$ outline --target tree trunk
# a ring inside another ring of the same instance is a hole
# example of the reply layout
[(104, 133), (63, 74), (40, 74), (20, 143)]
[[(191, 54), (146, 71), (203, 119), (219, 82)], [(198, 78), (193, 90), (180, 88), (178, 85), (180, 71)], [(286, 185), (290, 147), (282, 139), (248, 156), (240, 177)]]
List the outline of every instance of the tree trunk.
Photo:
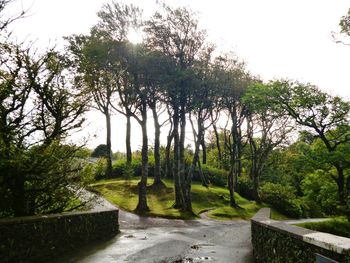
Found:
[(182, 193), (183, 201), (182, 210), (188, 212), (192, 213), (191, 192), (190, 194), (191, 184), (191, 175), (186, 174), (185, 159), (185, 140), (186, 116), (185, 109), (184, 105), (182, 105), (180, 111), (180, 145), (179, 149), (180, 163), (180, 182)]
[(207, 163), (207, 151), (206, 147), (205, 138), (204, 130), (203, 130), (201, 138), (202, 155), (202, 163), (205, 164)]
[(144, 104), (142, 112), (142, 120), (141, 124), (142, 132), (142, 152), (141, 150), (142, 158), (142, 168), (141, 179), (138, 185), (139, 189), (139, 197), (138, 204), (136, 210), (139, 213), (141, 213), (149, 211), (149, 208), (147, 204), (147, 188), (148, 166), (148, 146), (147, 125), (147, 114), (146, 107)]
[(165, 187), (165, 184), (162, 182), (161, 177), (161, 170), (160, 151), (160, 128), (157, 111), (156, 112), (156, 107), (152, 107), (152, 112), (154, 121), (155, 133), (154, 152), (155, 165), (154, 170), (154, 180), (153, 184), (154, 186)]
[(131, 132), (131, 117), (130, 113), (127, 112), (126, 119), (127, 117), (126, 134), (126, 152), (127, 164), (129, 164), (130, 165), (132, 161), (131, 141), (130, 142)]
[(238, 127), (237, 112), (235, 107), (234, 105), (230, 112), (231, 115), (232, 125), (231, 129), (232, 139), (231, 162), (231, 167), (228, 180), (229, 184), (230, 198), (230, 205), (233, 207), (237, 207), (237, 205), (234, 199), (235, 185), (236, 187), (239, 167), (239, 145), (240, 143), (238, 135)]
[(336, 183), (337, 183), (338, 189), (338, 193), (339, 203), (342, 205), (346, 205), (345, 185), (344, 169), (340, 166), (341, 165), (336, 164), (335, 167), (337, 171), (338, 175)]
[(261, 204), (261, 201), (259, 193), (259, 180), (257, 176), (254, 176), (253, 185), (253, 196), (255, 201), (259, 204)]
[(105, 113), (106, 121), (106, 131), (107, 129), (106, 144), (107, 148), (106, 151), (107, 157), (106, 155), (107, 160), (106, 175), (107, 178), (111, 178), (112, 176), (112, 159), (111, 140), (111, 125), (110, 114), (108, 110), (108, 108)]
[(236, 203), (234, 195), (235, 191), (234, 184), (234, 177), (233, 166), (232, 166), (229, 173), (228, 178), (228, 184), (230, 199), (230, 206), (234, 208), (238, 207), (237, 206), (237, 203)]
[(192, 176), (195, 169), (195, 166), (198, 165), (199, 174), (201, 179), (202, 183), (203, 186), (208, 187), (208, 180), (204, 175), (201, 166), (199, 155), (199, 148), (201, 144), (201, 139), (203, 135), (203, 121), (201, 117), (200, 118), (200, 113), (198, 113), (197, 120), (197, 124), (198, 134), (196, 131), (192, 120), (191, 117), (189, 119), (191, 124), (193, 136), (195, 144), (195, 150), (194, 155), (192, 161), (192, 167), (191, 166), (192, 172), (191, 174)]
[(217, 128), (215, 124), (213, 122), (213, 127), (216, 140), (216, 144), (218, 152), (218, 167), (221, 168), (222, 157), (221, 148), (219, 134), (217, 130)]
[(179, 130), (179, 119), (178, 110), (175, 106), (174, 108), (173, 123), (174, 127), (173, 129), (174, 143), (174, 147), (173, 168), (174, 184), (175, 190), (175, 201), (174, 208), (181, 208), (183, 204), (183, 200), (181, 188), (180, 175), (180, 142), (179, 133), (178, 128)]
[(173, 175), (171, 167), (170, 154), (171, 147), (172, 141), (174, 137), (173, 130), (173, 126), (171, 126), (171, 128), (167, 137), (167, 144), (165, 150), (165, 176), (168, 178), (173, 178)]

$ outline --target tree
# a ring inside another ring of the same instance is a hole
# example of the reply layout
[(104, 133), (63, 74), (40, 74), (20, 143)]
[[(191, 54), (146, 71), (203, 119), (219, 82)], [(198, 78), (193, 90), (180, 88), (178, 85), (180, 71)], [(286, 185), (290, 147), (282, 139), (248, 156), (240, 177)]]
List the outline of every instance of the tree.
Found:
[[(78, 183), (76, 175), (81, 170), (74, 160), (75, 148), (68, 151), (62, 143), (68, 134), (75, 130), (80, 128), (84, 120), (83, 115), (86, 110), (84, 96), (72, 87), (72, 82), (67, 71), (69, 67), (69, 59), (51, 49), (44, 54), (34, 56), (29, 48), (23, 49), (17, 45), (5, 43), (1, 45), (0, 94), (1, 105), (0, 110), (0, 174), (2, 183), (0, 189), (2, 199), (5, 207), (1, 207), (1, 214), (6, 216), (11, 215), (19, 216), (30, 215), (39, 212), (60, 212), (67, 208), (73, 194), (66, 186), (74, 181)], [(54, 149), (55, 154), (51, 154)]]
[(91, 157), (97, 157), (95, 158), (104, 157), (108, 156), (107, 145), (105, 144), (101, 144), (97, 146), (94, 150), (91, 155)]
[(186, 211), (192, 212), (191, 197), (190, 195), (191, 181), (185, 173), (184, 151), (187, 103), (188, 102), (192, 71), (191, 70), (196, 56), (204, 43), (205, 31), (198, 30), (197, 26), (198, 22), (193, 17), (193, 13), (187, 9), (183, 8), (178, 8), (174, 9), (164, 5), (163, 8), (163, 13), (157, 12), (145, 23), (146, 43), (148, 47), (161, 52), (175, 62), (175, 67), (172, 68), (169, 74), (172, 78), (168, 83), (166, 92), (167, 100), (172, 109), (173, 117), (174, 151), (174, 162), (173, 170), (175, 186), (175, 207), (180, 208)]
[(251, 164), (250, 169), (250, 177), (253, 183), (253, 194), (254, 198), (257, 202), (261, 202), (258, 191), (260, 179), (262, 175), (270, 154), (275, 148), (285, 142), (293, 128), (291, 121), (286, 111), (277, 104), (272, 103), (267, 99), (270, 93), (270, 88), (261, 83), (257, 83), (251, 86), (250, 86), (243, 98), (243, 100), (247, 108), (247, 135), (249, 143)]
[(167, 58), (163, 56), (160, 52), (152, 52), (148, 51), (144, 56), (143, 65), (143, 83), (147, 88), (149, 93), (148, 96), (148, 106), (152, 113), (154, 124), (155, 131), (154, 140), (154, 157), (155, 161), (154, 174), (154, 179), (153, 186), (158, 187), (165, 187), (165, 185), (161, 179), (161, 169), (160, 146), (160, 140), (161, 128), (167, 121), (160, 123), (159, 119), (160, 115), (165, 111), (164, 104), (162, 105), (163, 98), (163, 94), (165, 83), (165, 79), (166, 73), (164, 68), (166, 68), (168, 63)]
[[(213, 50), (213, 47), (208, 47), (199, 57), (195, 65), (195, 78), (189, 102), (188, 104), (189, 118), (192, 128), (194, 138), (195, 148), (191, 167), (190, 168), (188, 177), (192, 177), (195, 169), (198, 166), (199, 173), (202, 181), (203, 186), (208, 187), (208, 178), (204, 177), (201, 167), (201, 163), (199, 157), (199, 149), (202, 145), (203, 163), (204, 165), (206, 161), (205, 132), (210, 127), (211, 123), (207, 124), (211, 116), (216, 98), (217, 92), (216, 87), (212, 81), (211, 60)], [(197, 130), (195, 127), (192, 118), (193, 115), (197, 123)]]
[(225, 55), (217, 58), (215, 62), (214, 74), (218, 86), (221, 91), (221, 104), (223, 109), (227, 111), (231, 127), (227, 138), (226, 133), (227, 129), (224, 129), (225, 133), (225, 147), (227, 147), (230, 153), (230, 170), (228, 178), (228, 186), (230, 194), (230, 204), (233, 208), (237, 206), (234, 196), (235, 188), (238, 178), (241, 174), (242, 168), (241, 158), (243, 145), (242, 126), (246, 116), (246, 109), (241, 99), (244, 93), (246, 88), (250, 82), (250, 76), (244, 72), (244, 64), (234, 57), (229, 55)]
[(111, 132), (111, 123), (112, 105), (115, 99), (116, 85), (118, 78), (114, 71), (115, 70), (114, 66), (116, 63), (115, 58), (118, 51), (119, 45), (112, 40), (103, 38), (103, 36), (98, 32), (94, 32), (89, 36), (73, 36), (69, 38), (69, 49), (73, 57), (73, 62), (76, 67), (76, 79), (77, 85), (81, 86), (84, 92), (87, 96), (92, 98), (94, 103), (90, 103), (91, 107), (97, 109), (105, 116), (106, 122), (106, 144), (107, 148), (106, 157), (107, 161), (106, 176), (111, 178), (112, 170)]
[[(110, 4), (104, 4), (102, 8), (98, 13), (100, 20), (97, 25), (92, 30), (100, 32), (107, 38), (112, 39), (117, 43), (127, 45), (127, 41), (128, 35), (131, 29), (138, 30), (142, 22), (142, 10), (131, 4), (123, 4), (112, 1)], [(117, 84), (117, 89), (119, 97), (119, 103), (114, 105), (114, 107), (118, 112), (122, 114), (127, 118), (126, 135), (126, 152), (128, 165), (130, 165), (132, 160), (131, 141), (130, 142), (131, 134), (131, 126), (130, 117), (134, 114), (134, 110), (132, 107), (134, 100), (127, 88)], [(114, 74), (118, 74), (125, 69), (126, 65), (119, 59), (113, 58), (118, 61), (119, 65), (114, 64)], [(124, 50), (119, 50), (120, 53), (126, 52)]]
[(340, 21), (339, 25), (341, 29), (341, 33), (343, 33), (347, 35), (348, 36), (350, 36), (350, 9), (349, 9), (346, 15), (342, 16)]
[(27, 11), (28, 10), (22, 10), (16, 14), (12, 16), (8, 16), (4, 15), (4, 12), (8, 5), (15, 1), (16, 0), (0, 0), (0, 32), (2, 33), (7, 30), (8, 25), (17, 20), (21, 18), (23, 18)]
[(135, 99), (134, 103), (135, 111), (131, 116), (134, 117), (141, 127), (142, 133), (142, 148), (141, 152), (142, 158), (142, 164), (141, 179), (138, 185), (139, 200), (136, 209), (137, 212), (141, 213), (149, 211), (149, 208), (147, 204), (147, 189), (148, 167), (148, 144), (147, 121), (147, 114), (149, 101), (152, 94), (148, 85), (148, 80), (146, 68), (148, 64), (145, 63), (148, 50), (141, 45), (133, 45), (131, 44), (127, 54), (124, 58), (127, 64), (127, 70), (124, 71), (121, 85), (129, 89)]
[[(277, 81), (272, 84), (275, 99), (273, 101), (278, 104), (302, 127), (306, 129), (322, 141), (329, 154), (336, 156), (336, 152), (350, 141), (350, 130), (348, 125), (350, 109), (350, 103), (336, 96), (332, 96), (320, 90), (315, 86), (308, 84), (304, 84), (296, 82), (286, 81)], [(346, 205), (350, 187), (350, 178), (344, 174), (344, 170), (349, 167), (349, 163), (345, 158), (335, 158), (327, 159), (336, 170), (336, 175), (331, 176), (338, 186), (338, 193), (339, 203), (344, 206)]]

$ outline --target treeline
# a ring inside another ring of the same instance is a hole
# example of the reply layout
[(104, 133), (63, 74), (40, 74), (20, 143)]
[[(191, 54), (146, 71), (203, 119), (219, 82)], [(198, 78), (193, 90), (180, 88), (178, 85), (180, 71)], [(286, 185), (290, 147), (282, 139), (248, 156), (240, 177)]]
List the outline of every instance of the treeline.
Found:
[[(260, 203), (259, 186), (271, 154), (274, 150), (289, 145), (299, 128), (306, 129), (322, 142), (329, 154), (333, 154), (349, 141), (349, 103), (338, 97), (334, 97), (321, 91), (313, 85), (285, 80), (264, 83), (257, 77), (250, 74), (245, 68), (244, 63), (230, 53), (217, 55), (214, 46), (206, 41), (206, 35), (204, 30), (199, 29), (195, 14), (185, 8), (173, 8), (165, 5), (147, 20), (143, 21), (140, 9), (132, 5), (125, 5), (113, 2), (104, 6), (98, 14), (100, 20), (91, 30), (90, 35), (77, 35), (67, 38), (69, 42), (68, 51), (76, 66), (76, 79), (80, 85), (93, 100), (93, 106), (105, 114), (107, 131), (107, 167), (106, 176), (110, 178), (112, 171), (110, 117), (114, 110), (127, 118), (126, 135), (127, 163), (131, 164), (132, 156), (130, 146), (130, 119), (135, 118), (140, 125), (142, 132), (142, 172), (139, 188), (139, 203), (136, 210), (140, 212), (147, 211), (146, 185), (148, 173), (148, 154), (149, 150), (147, 129), (148, 113), (152, 113), (155, 130), (154, 159), (154, 184), (161, 184), (161, 170), (159, 137), (162, 125), (159, 121), (160, 114), (167, 114), (168, 124), (167, 141), (165, 157), (165, 176), (171, 175), (174, 179), (175, 193), (175, 207), (191, 213), (191, 182), (195, 169), (201, 171), (201, 165), (206, 163), (207, 144), (206, 139), (208, 131), (213, 132), (218, 162), (221, 168), (224, 153), (228, 162), (225, 167), (229, 172), (227, 185), (230, 193), (230, 206), (236, 207), (234, 192), (243, 173), (248, 174), (252, 183), (252, 197)], [(346, 207), (350, 183), (346, 174), (348, 162), (337, 158), (329, 158), (329, 165), (334, 168), (333, 180), (337, 183), (338, 202), (342, 207)], [(186, 128), (189, 124), (192, 129), (194, 141), (194, 151), (190, 167), (185, 162), (185, 142)], [(142, 44), (133, 44), (128, 41), (128, 33), (131, 29), (140, 32), (144, 36)], [(226, 127), (220, 127), (219, 122), (227, 119)], [(206, 177), (202, 176), (203, 184), (208, 185)], [(222, 133), (224, 142), (220, 142)]]
[[(218, 168), (228, 170), (227, 184), (230, 195), (230, 206), (237, 207), (234, 194), (239, 186), (249, 177), (248, 194), (258, 202), (262, 202), (261, 180), (282, 184), (291, 184), (294, 174), (286, 181), (272, 178), (283, 178), (283, 173), (272, 176), (274, 171), (282, 171), (277, 161), (277, 168), (271, 168), (273, 157), (296, 146), (292, 143), (298, 130), (307, 130), (312, 144), (316, 143), (322, 150), (316, 156), (325, 156), (318, 163), (336, 184), (337, 196), (337, 209), (347, 214), (350, 180), (348, 175), (349, 161), (346, 151), (350, 139), (349, 118), (350, 104), (339, 97), (335, 97), (321, 91), (315, 86), (287, 80), (282, 80), (265, 83), (247, 71), (243, 62), (231, 53), (218, 55), (213, 44), (206, 42), (206, 31), (199, 29), (195, 14), (186, 8), (174, 8), (164, 5), (148, 19), (142, 19), (142, 10), (135, 6), (113, 2), (103, 6), (98, 15), (99, 21), (87, 35), (75, 35), (67, 37), (67, 44), (65, 52), (50, 50), (41, 56), (5, 40), (1, 48), (1, 120), (1, 174), (3, 182), (1, 192), (8, 201), (3, 210), (16, 215), (34, 214), (44, 195), (48, 198), (67, 196), (64, 192), (68, 185), (77, 184), (81, 169), (74, 150), (67, 158), (60, 154), (56, 158), (55, 166), (42, 166), (40, 161), (32, 161), (46, 151), (61, 153), (54, 146), (71, 151), (77, 148), (65, 146), (65, 137), (73, 130), (82, 126), (84, 111), (93, 108), (98, 110), (105, 116), (107, 133), (106, 140), (106, 177), (112, 177), (112, 162), (111, 139), (111, 120), (113, 113), (122, 114), (126, 119), (126, 169), (131, 166), (133, 157), (131, 146), (131, 118), (136, 119), (142, 131), (141, 178), (138, 188), (139, 200), (136, 210), (140, 212), (148, 211), (147, 196), (147, 180), (149, 172), (149, 151), (147, 124), (151, 113), (155, 130), (152, 153), (154, 161), (154, 186), (162, 187), (162, 176), (173, 177), (175, 193), (174, 207), (192, 214), (191, 182), (197, 172), (204, 186), (210, 183), (201, 166), (209, 162)], [(186, 162), (186, 127), (192, 128), (194, 144), (190, 162)], [(128, 40), (129, 30), (135, 30), (143, 35), (143, 42), (135, 45)], [(160, 138), (162, 128), (169, 128), (162, 161)], [(37, 189), (38, 174), (42, 174), (46, 184)], [(68, 203), (60, 206), (53, 212), (65, 209)], [(52, 192), (46, 192), (47, 185), (54, 186)]]

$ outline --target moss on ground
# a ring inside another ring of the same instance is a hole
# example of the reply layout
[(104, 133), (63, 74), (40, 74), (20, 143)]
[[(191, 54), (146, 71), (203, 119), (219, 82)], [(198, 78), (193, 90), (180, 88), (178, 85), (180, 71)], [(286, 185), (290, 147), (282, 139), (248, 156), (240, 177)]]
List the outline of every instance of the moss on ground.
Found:
[[(173, 181), (169, 180), (164, 180), (166, 187), (162, 189), (149, 187), (147, 197), (150, 212), (146, 213), (147, 216), (156, 216), (168, 218), (189, 219), (193, 219), (198, 217), (201, 212), (208, 211), (208, 217), (220, 220), (239, 219), (250, 219), (262, 206), (246, 199), (237, 194), (234, 195), (240, 208), (233, 208), (229, 206), (229, 192), (225, 187), (211, 186), (207, 188), (196, 182), (192, 183), (192, 202), (194, 215), (187, 214), (182, 212), (177, 209), (172, 208), (174, 201), (174, 192)], [(115, 204), (122, 209), (133, 212), (137, 205), (138, 200), (137, 189), (137, 184), (140, 179), (134, 178), (132, 179), (115, 179), (99, 181), (91, 185), (93, 189), (103, 195), (106, 199)], [(149, 179), (148, 184), (152, 185), (152, 179)]]

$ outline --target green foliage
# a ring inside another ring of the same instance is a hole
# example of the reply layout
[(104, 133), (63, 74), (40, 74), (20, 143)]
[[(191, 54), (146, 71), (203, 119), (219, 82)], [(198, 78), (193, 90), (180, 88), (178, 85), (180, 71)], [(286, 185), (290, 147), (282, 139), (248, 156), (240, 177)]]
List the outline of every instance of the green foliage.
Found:
[(313, 203), (315, 208), (318, 207), (317, 209), (322, 211), (328, 215), (333, 215), (338, 213), (337, 203), (337, 185), (331, 177), (330, 173), (328, 173), (322, 170), (317, 170), (313, 173), (308, 174), (302, 182), (302, 187), (305, 198), (309, 203)]
[(101, 159), (100, 157), (94, 165), (93, 168), (95, 176), (95, 179), (99, 180), (100, 179), (105, 178), (106, 174), (107, 161), (106, 158), (102, 157)]
[(247, 176), (246, 175), (242, 175), (242, 176), (238, 178), (237, 188), (237, 192), (242, 196), (250, 200), (254, 200), (253, 189), (253, 183), (251, 179)]
[(260, 191), (260, 196), (262, 201), (267, 203), (271, 205), (276, 209), (281, 212), (289, 216), (297, 218), (302, 216), (303, 214), (300, 201), (295, 199), (297, 198), (294, 193), (294, 189), (290, 187), (272, 183), (268, 182), (261, 186)]
[[(227, 180), (228, 172), (224, 170), (213, 167), (206, 165), (202, 165), (202, 169), (203, 175), (204, 177), (209, 179), (209, 182), (213, 184), (214, 185), (223, 187), (227, 185)], [(201, 181), (201, 180), (198, 169), (197, 169), (194, 174), (194, 175), (193, 179), (197, 181)]]
[(76, 157), (77, 147), (70, 147), (66, 145), (61, 145), (59, 142), (55, 141), (48, 145), (34, 146), (27, 150), (16, 152), (16, 156), (6, 162), (1, 161), (1, 170), (6, 173), (6, 169), (11, 169), (13, 177), (5, 177), (5, 185), (11, 183), (16, 185), (18, 180), (22, 180), (24, 187), (21, 193), (22, 195), (21, 204), (20, 208), (16, 207), (14, 201), (17, 197), (17, 193), (9, 189), (3, 197), (3, 201), (0, 206), (1, 216), (10, 216), (14, 214), (16, 209), (20, 209), (23, 215), (28, 215), (54, 213), (58, 213), (80, 207), (82, 204), (76, 200), (74, 189), (78, 188), (92, 181), (91, 174), (88, 167), (84, 170), (83, 167), (84, 163), (81, 159)]
[[(119, 177), (129, 178), (133, 176), (141, 176), (142, 166), (141, 158), (138, 155), (134, 156), (132, 161), (130, 165), (128, 165), (126, 159), (122, 159), (118, 160), (113, 164), (112, 169), (112, 176), (116, 178)], [(149, 156), (148, 167), (149, 171), (148, 175), (152, 177), (154, 173), (154, 160), (153, 156)]]
[(105, 144), (101, 144), (97, 146), (93, 151), (91, 155), (91, 157), (98, 158), (102, 157), (106, 157), (107, 155), (107, 145)]

